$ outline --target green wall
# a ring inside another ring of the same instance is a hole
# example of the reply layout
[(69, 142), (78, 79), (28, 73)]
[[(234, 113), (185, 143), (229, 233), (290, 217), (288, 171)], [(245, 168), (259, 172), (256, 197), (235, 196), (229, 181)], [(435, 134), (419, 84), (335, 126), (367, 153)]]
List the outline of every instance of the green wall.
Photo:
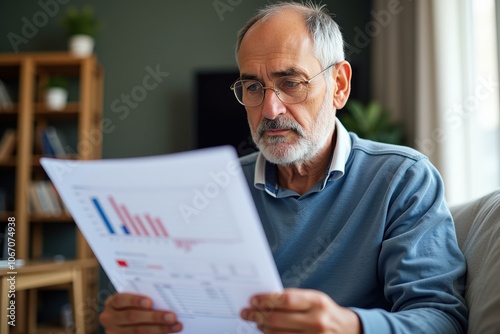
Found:
[[(233, 52), (236, 32), (257, 9), (270, 1), (264, 0), (224, 0), (208, 1), (194, 0), (178, 1), (156, 0), (139, 1), (55, 0), (23, 1), (1, 0), (0, 5), (0, 52), (66, 50), (66, 35), (60, 24), (65, 9), (73, 4), (79, 7), (87, 2), (91, 4), (102, 23), (101, 31), (96, 42), (96, 52), (105, 72), (104, 116), (112, 126), (107, 127), (103, 142), (103, 158), (109, 158), (161, 154), (193, 148), (194, 79), (196, 70), (232, 69), (236, 67)], [(370, 0), (324, 0), (331, 12), (335, 13), (347, 42), (354, 46), (355, 27), (363, 29), (370, 18)], [(134, 87), (141, 85), (148, 66), (170, 74), (165, 79), (132, 109), (120, 101), (122, 94), (129, 94)], [(350, 59), (356, 65), (359, 93), (366, 100), (369, 95), (369, 47), (364, 47)], [(23, 27), (26, 21), (39, 25), (36, 32), (24, 42), (14, 46), (8, 38), (9, 32), (23, 37)], [(225, 4), (226, 11), (217, 13), (216, 4)]]

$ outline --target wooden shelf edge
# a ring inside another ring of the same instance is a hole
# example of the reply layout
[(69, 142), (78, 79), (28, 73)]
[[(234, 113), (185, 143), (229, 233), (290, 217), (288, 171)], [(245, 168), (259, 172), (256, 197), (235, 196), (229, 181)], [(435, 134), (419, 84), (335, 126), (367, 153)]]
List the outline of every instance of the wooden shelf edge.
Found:
[(0, 167), (4, 168), (8, 167), (12, 168), (17, 166), (17, 157), (9, 157), (8, 159), (0, 161)]
[(9, 217), (15, 217), (15, 212), (13, 211), (6, 211), (4, 212), (0, 212), (0, 221), (2, 222), (6, 222)]
[[(56, 271), (61, 269), (74, 268), (79, 268), (87, 270), (100, 267), (99, 261), (95, 258), (79, 258), (75, 259), (68, 259), (60, 261), (56, 261), (52, 259), (33, 259), (25, 260), (25, 264), (16, 268), (18, 275)], [(0, 271), (0, 275), (7, 275), (9, 269), (3, 268)]]
[(56, 334), (63, 333), (73, 333), (75, 332), (62, 326), (49, 325), (39, 324), (37, 328), (36, 329), (36, 334), (53, 334), (58, 333)]
[(63, 110), (57, 111), (48, 109), (45, 103), (46, 102), (38, 102), (34, 103), (34, 109), (35, 115), (51, 116), (66, 115), (64, 116), (78, 114), (80, 109), (80, 103), (78, 102), (68, 102)]
[(7, 66), (19, 65), (23, 61), (27, 59), (34, 59), (37, 63), (50, 65), (51, 64), (59, 65), (62, 64), (69, 65), (73, 64), (78, 65), (83, 61), (87, 59), (91, 59), (96, 58), (95, 53), (85, 57), (79, 57), (74, 55), (68, 51), (50, 51), (44, 52), (36, 51), (34, 52), (25, 52), (16, 54), (0, 52), (0, 65)]
[(17, 102), (15, 103), (13, 103), (9, 106), (0, 106), (0, 117), (5, 116), (16, 116), (18, 115), (19, 105)]
[(67, 214), (52, 215), (46, 214), (31, 214), (29, 218), (29, 220), (33, 223), (65, 223), (72, 222), (74, 221), (71, 215)]

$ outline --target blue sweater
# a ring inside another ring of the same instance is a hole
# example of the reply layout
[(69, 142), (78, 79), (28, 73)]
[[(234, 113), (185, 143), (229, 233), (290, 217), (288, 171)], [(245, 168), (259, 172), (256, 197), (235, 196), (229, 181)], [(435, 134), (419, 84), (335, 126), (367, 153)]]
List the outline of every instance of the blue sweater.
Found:
[[(326, 292), (337, 304), (353, 309), (360, 317), (365, 334), (377, 333), (464, 333), (467, 321), (467, 309), (462, 295), (464, 284), (465, 260), (458, 247), (452, 218), (445, 202), (443, 184), (439, 174), (426, 157), (412, 149), (364, 140), (350, 133), (352, 145), (346, 161), (344, 174), (340, 177), (333, 177), (334, 173), (329, 173), (324, 187), (301, 196), (290, 191), (275, 197), (253, 185), (258, 153), (241, 158), (241, 162), (284, 286), (314, 289)], [(276, 167), (266, 161), (265, 178), (268, 189), (275, 187)]]

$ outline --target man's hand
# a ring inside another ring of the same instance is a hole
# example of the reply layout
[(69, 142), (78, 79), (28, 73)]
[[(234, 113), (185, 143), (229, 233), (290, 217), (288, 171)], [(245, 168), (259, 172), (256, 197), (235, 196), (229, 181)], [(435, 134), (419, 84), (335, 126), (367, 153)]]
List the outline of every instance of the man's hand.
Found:
[(178, 322), (175, 314), (171, 312), (154, 310), (152, 308), (152, 301), (148, 298), (143, 296), (130, 294), (114, 294), (105, 301), (104, 309), (99, 318), (100, 322), (105, 329), (107, 334), (130, 333), (172, 333), (182, 331), (182, 324)]
[(362, 334), (362, 328), (361, 323), (355, 312), (347, 308), (341, 307), (337, 304), (328, 296), (320, 291), (299, 289), (286, 289), (283, 293), (275, 294), (262, 294), (253, 296), (250, 302), (251, 306), (242, 310), (240, 315), (243, 319), (255, 322), (260, 330), (267, 334), (276, 333), (345, 333)]

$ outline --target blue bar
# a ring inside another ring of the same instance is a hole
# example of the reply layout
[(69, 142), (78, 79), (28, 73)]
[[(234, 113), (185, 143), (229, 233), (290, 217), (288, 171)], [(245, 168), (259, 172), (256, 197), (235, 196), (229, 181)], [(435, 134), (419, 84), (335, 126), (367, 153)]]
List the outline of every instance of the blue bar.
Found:
[(131, 234), (130, 233), (127, 228), (126, 226), (122, 226), (122, 228), (125, 234), (127, 235)]
[(101, 206), (97, 199), (98, 198), (92, 198), (92, 201), (94, 205), (99, 213), (106, 226), (110, 233), (111, 234), (115, 234), (115, 232), (110, 223)]

